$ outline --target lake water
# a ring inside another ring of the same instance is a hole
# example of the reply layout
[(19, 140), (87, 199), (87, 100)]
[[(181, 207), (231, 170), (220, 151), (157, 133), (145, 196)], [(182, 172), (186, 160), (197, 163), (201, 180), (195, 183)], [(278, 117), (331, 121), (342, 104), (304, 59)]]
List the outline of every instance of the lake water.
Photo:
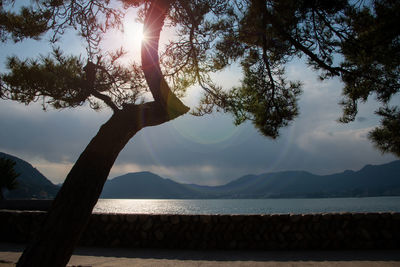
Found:
[(198, 199), (194, 200), (156, 199), (100, 199), (93, 211), (99, 213), (120, 213), (143, 214), (284, 214), (291, 213), (295, 214), (312, 213), (341, 212), (400, 212), (400, 197), (371, 197), (367, 198), (332, 198), (310, 199)]

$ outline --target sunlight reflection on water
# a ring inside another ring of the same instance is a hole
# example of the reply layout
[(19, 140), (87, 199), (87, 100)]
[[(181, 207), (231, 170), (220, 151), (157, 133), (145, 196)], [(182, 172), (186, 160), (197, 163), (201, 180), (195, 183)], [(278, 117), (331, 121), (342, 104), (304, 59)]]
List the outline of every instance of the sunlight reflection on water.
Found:
[(303, 213), (342, 212), (400, 212), (400, 197), (373, 197), (369, 198), (336, 198), (314, 199), (198, 199), (194, 200), (158, 199), (100, 199), (94, 209), (94, 213), (120, 213), (143, 214), (269, 214), (292, 213), (298, 214)]

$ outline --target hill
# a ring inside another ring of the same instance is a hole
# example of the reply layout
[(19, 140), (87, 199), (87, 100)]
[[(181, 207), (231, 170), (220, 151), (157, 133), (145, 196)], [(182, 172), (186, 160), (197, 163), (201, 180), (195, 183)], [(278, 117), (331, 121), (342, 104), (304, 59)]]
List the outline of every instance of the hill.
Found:
[(11, 155), (4, 153), (0, 152), (0, 158), (7, 158), (12, 160), (16, 162), (14, 169), (21, 175), (17, 179), (18, 185), (17, 189), (10, 191), (6, 191), (4, 195), (6, 199), (32, 199), (30, 198), (45, 199), (54, 198), (58, 191), (59, 187), (55, 185), (29, 163), (21, 159)]
[(182, 184), (173, 181), (169, 179), (164, 179), (159, 176), (149, 172), (140, 172), (138, 173), (129, 173), (107, 181), (102, 192), (101, 198), (159, 198), (163, 199), (176, 198), (198, 198), (199, 194), (194, 190)]

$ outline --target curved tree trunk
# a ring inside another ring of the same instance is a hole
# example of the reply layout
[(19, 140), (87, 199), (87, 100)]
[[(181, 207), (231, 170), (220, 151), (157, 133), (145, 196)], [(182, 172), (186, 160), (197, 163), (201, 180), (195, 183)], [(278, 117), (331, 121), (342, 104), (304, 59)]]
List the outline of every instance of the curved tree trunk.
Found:
[(143, 127), (158, 125), (173, 119), (186, 113), (188, 109), (171, 91), (165, 81), (160, 70), (158, 59), (158, 44), (160, 32), (171, 1), (155, 1), (151, 2), (145, 23), (145, 29), (153, 28), (149, 24), (156, 25), (153, 31), (153, 41), (142, 46), (147, 52), (142, 54), (143, 67), (149, 87), (156, 101), (139, 105), (129, 104), (124, 106), (122, 110), (115, 112), (109, 120), (105, 123), (80, 156), (71, 170), (55, 199), (48, 213), (46, 220), (36, 238), (25, 250), (16, 266), (45, 266), (52, 267), (65, 266), (68, 262), (78, 241), (88, 222), (93, 209), (100, 195), (105, 182), (118, 155), (130, 139)]
[(20, 259), (17, 266), (64, 266), (67, 264), (75, 246), (90, 217), (92, 210), (96, 203), (99, 197), (110, 170), (119, 153), (128, 141), (139, 129), (127, 129), (126, 125), (132, 125), (136, 123), (124, 121), (119, 114), (115, 114), (105, 123), (80, 156), (68, 175), (49, 212), (46, 221), (34, 242), (27, 247)]

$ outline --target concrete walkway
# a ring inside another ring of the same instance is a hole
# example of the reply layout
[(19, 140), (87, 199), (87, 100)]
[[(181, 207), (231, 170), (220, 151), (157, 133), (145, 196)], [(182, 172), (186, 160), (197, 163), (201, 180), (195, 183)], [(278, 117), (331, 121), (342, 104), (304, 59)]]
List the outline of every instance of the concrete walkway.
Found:
[[(242, 266), (246, 267), (261, 266), (286, 266), (338, 266), (343, 267), (352, 266), (400, 266), (400, 250), (394, 250), (332, 251), (204, 251), (182, 250), (146, 249), (115, 249), (86, 247), (82, 247), (75, 250), (74, 254), (69, 262), (68, 266), (80, 266), (84, 267), (89, 266), (139, 266), (144, 267), (157, 266), (199, 266), (203, 267), (216, 266), (225, 266), (229, 267)], [(0, 243), (0, 266), (14, 266), (18, 259), (24, 247), (23, 245), (16, 244)]]

